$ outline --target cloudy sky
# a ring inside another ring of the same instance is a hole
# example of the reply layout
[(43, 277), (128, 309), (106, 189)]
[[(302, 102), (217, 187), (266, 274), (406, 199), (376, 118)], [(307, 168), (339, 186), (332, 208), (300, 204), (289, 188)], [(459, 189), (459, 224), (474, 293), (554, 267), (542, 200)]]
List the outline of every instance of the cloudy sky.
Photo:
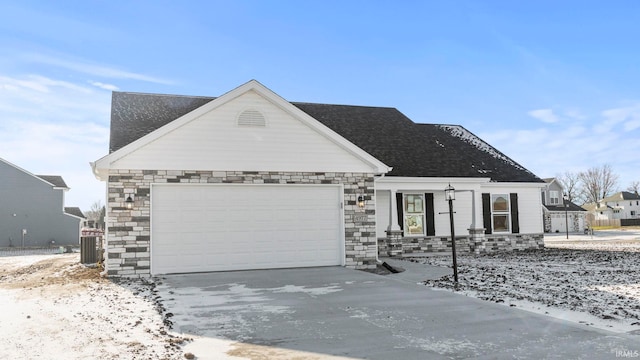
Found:
[(396, 107), (415, 122), (461, 124), (539, 176), (548, 178), (567, 171), (576, 172), (609, 163), (620, 178), (620, 191), (640, 178), (640, 4), (636, 1), (416, 1), (335, 0), (185, 1), (0, 1), (0, 157), (32, 173), (61, 175), (71, 188), (65, 204), (87, 210), (93, 202), (104, 199), (104, 184), (94, 179), (88, 163), (108, 154), (111, 91), (125, 91), (212, 96), (220, 95), (254, 78), (289, 101)]

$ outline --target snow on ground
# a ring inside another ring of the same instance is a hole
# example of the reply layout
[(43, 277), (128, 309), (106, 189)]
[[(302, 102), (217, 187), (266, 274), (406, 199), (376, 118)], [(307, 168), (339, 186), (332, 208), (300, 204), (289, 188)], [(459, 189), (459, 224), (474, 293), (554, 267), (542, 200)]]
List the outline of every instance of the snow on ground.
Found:
[(154, 302), (155, 291), (153, 283), (138, 280), (116, 283), (100, 277), (99, 270), (79, 264), (79, 254), (64, 254), (60, 255), (39, 255), (0, 257), (0, 346), (0, 359), (184, 359), (181, 346), (186, 340), (169, 332)]
[[(470, 296), (548, 315), (613, 331), (640, 334), (640, 232), (607, 231), (592, 235), (570, 235), (567, 241), (564, 234), (545, 235), (545, 249), (480, 255), (457, 254), (459, 284), (455, 288), (452, 274), (437, 280), (426, 281), (425, 285), (458, 292)], [(434, 265), (452, 267), (451, 256), (433, 256), (435, 257), (414, 258), (410, 261)]]
[[(225, 340), (222, 332), (218, 338), (196, 336), (195, 341), (183, 337), (170, 329), (172, 315), (162, 304), (170, 305), (172, 298), (160, 299), (163, 285), (158, 279), (112, 280), (99, 277), (99, 270), (79, 264), (79, 253), (17, 256), (0, 256), (0, 359), (184, 359), (190, 352), (198, 354), (197, 358), (227, 359), (252, 358), (269, 350)], [(547, 235), (545, 239), (547, 248), (543, 250), (481, 255), (458, 255), (460, 280), (457, 292), (487, 300), (614, 331), (640, 334), (640, 232), (597, 232), (594, 236), (571, 234), (567, 241), (564, 234)], [(248, 301), (263, 294), (238, 286), (215, 294), (222, 303), (239, 296)], [(273, 291), (288, 292), (303, 292), (316, 296), (340, 290), (333, 287), (317, 289), (286, 286)], [(450, 267), (452, 259), (446, 255), (412, 259), (418, 262)], [(452, 275), (425, 284), (438, 288), (453, 290)], [(275, 357), (284, 359), (313, 358), (310, 354), (289, 351)], [(202, 293), (194, 292), (192, 301), (197, 302)], [(274, 308), (268, 311), (287, 311)]]

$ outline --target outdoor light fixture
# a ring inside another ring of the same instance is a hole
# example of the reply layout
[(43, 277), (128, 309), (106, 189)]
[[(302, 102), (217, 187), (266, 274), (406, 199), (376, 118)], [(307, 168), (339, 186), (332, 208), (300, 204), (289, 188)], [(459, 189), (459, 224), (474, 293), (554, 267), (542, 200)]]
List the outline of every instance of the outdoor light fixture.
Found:
[(448, 201), (449, 207), (450, 224), (451, 230), (452, 252), (453, 263), (454, 279), (457, 288), (458, 282), (457, 262), (456, 253), (455, 231), (454, 227), (453, 206), (452, 201), (455, 200), (455, 189), (449, 184), (445, 189), (445, 200)]
[(358, 195), (357, 200), (357, 204), (360, 209), (363, 209), (365, 206), (365, 199), (363, 195)]
[(569, 231), (568, 226), (568, 212), (569, 198), (567, 193), (564, 193), (563, 195), (563, 199), (565, 211), (565, 219), (566, 233), (566, 237), (567, 241), (569, 239), (568, 235)]
[(449, 184), (445, 189), (445, 197), (446, 201), (453, 200), (455, 200), (455, 189)]
[(128, 210), (131, 210), (133, 208), (134, 202), (130, 194), (125, 201), (125, 205)]

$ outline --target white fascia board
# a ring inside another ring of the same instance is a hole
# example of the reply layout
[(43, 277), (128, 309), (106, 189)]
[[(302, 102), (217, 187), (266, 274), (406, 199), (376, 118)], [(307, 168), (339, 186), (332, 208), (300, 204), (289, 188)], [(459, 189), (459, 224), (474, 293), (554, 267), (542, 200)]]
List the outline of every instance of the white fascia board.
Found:
[(253, 90), (273, 103), (297, 118), (316, 131), (370, 165), (374, 174), (383, 174), (389, 172), (391, 168), (319, 122), (255, 80), (250, 81), (230, 91), (202, 106), (176, 119), (146, 135), (132, 142), (112, 153), (105, 156), (91, 164), (94, 174), (99, 180), (106, 180), (105, 176), (112, 163), (148, 144), (198, 118), (249, 91)]
[(396, 191), (403, 190), (407, 191), (414, 190), (425, 190), (429, 189), (436, 190), (440, 189), (443, 191), (448, 185), (452, 185), (457, 190), (476, 190), (490, 182), (490, 178), (460, 178), (438, 177), (406, 177), (386, 176), (384, 177), (380, 177), (375, 180), (375, 186), (376, 190), (392, 190)]
[(483, 187), (488, 188), (517, 188), (528, 187), (541, 189), (546, 187), (548, 183), (517, 182), (489, 182), (491, 183), (484, 184)]
[(63, 211), (64, 215), (68, 216), (72, 218), (74, 218), (81, 221), (86, 219), (84, 218), (82, 218), (78, 216), (71, 214), (67, 213)]

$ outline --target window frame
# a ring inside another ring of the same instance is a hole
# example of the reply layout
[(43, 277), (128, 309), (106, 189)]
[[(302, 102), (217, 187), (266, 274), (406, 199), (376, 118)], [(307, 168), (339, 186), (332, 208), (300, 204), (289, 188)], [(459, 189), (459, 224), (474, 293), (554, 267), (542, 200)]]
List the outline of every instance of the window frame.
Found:
[[(404, 236), (407, 237), (422, 237), (426, 236), (427, 216), (426, 201), (425, 194), (421, 193), (414, 193), (411, 192), (407, 193), (402, 193), (403, 224)], [(421, 219), (421, 233), (413, 233), (409, 230), (414, 226), (410, 226), (408, 219), (412, 217), (416, 217)], [(415, 211), (416, 202), (415, 199), (420, 199), (421, 211)], [(413, 199), (411, 203), (407, 200), (411, 197)], [(412, 211), (408, 211), (412, 208)]]
[(549, 193), (549, 197), (550, 205), (560, 205), (560, 192), (556, 190), (550, 190)]
[[(492, 233), (510, 233), (512, 229), (511, 218), (511, 201), (509, 193), (491, 193), (490, 198), (491, 217)], [(506, 209), (496, 209), (496, 200), (500, 198), (504, 199), (506, 202)], [(504, 224), (505, 229), (502, 228), (498, 229), (496, 225), (496, 217), (504, 218)]]

